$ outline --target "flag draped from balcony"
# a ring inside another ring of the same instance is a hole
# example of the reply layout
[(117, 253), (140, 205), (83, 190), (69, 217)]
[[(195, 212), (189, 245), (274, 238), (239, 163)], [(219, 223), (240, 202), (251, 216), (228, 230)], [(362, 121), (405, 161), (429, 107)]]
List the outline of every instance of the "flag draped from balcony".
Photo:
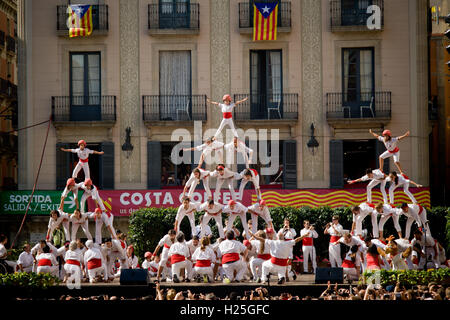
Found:
[(69, 5), (67, 11), (69, 15), (68, 22), (69, 32), (69, 36), (71, 37), (84, 36), (90, 36), (93, 30), (92, 15), (92, 5)]
[(276, 40), (277, 36), (277, 29), (278, 7), (278, 1), (268, 3), (267, 2), (261, 3), (253, 3), (253, 41), (264, 40)]

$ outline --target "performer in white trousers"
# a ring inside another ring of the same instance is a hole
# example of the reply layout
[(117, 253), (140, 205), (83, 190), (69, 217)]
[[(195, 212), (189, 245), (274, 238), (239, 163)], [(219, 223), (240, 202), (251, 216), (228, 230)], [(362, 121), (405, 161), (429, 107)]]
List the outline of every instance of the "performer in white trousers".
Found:
[(401, 228), (399, 223), (399, 219), (401, 214), (401, 209), (397, 209), (392, 205), (379, 203), (375, 208), (378, 213), (381, 217), (379, 223), (378, 230), (379, 228), (379, 237), (383, 237), (384, 226), (388, 219), (392, 217), (395, 229), (396, 229), (399, 238), (403, 238), (402, 235)]
[(59, 210), (53, 210), (50, 212), (50, 216), (51, 215), (49, 220), (47, 233), (46, 236), (46, 240), (49, 240), (53, 235), (54, 230), (60, 225), (62, 224), (66, 239), (68, 240), (70, 239), (69, 224), (69, 214), (62, 211), (62, 207), (60, 206)]
[(92, 154), (102, 155), (105, 153), (102, 151), (100, 152), (92, 150), (86, 148), (86, 143), (83, 139), (78, 141), (78, 146), (80, 146), (76, 149), (67, 149), (61, 148), (61, 151), (75, 153), (78, 155), (79, 161), (74, 169), (72, 176), (73, 179), (77, 178), (77, 176), (80, 170), (83, 169), (85, 175), (85, 179), (89, 179), (90, 177), (90, 173), (88, 161), (89, 155)]
[(376, 138), (380, 141), (383, 142), (387, 150), (379, 156), (379, 166), (380, 164), (379, 170), (383, 171), (384, 159), (388, 158), (392, 156), (395, 164), (398, 168), (401, 173), (403, 173), (400, 163), (400, 151), (397, 145), (399, 141), (408, 136), (409, 136), (410, 132), (408, 131), (402, 136), (394, 138), (391, 135), (391, 130), (384, 130), (381, 137), (370, 130), (368, 131)]
[(274, 229), (271, 216), (265, 200), (260, 200), (260, 201), (248, 207), (248, 212), (251, 213), (251, 218), (253, 222), (252, 225), (252, 233), (256, 233), (257, 232), (258, 222), (258, 217), (262, 218), (265, 222), (267, 224), (268, 228)]
[(315, 230), (314, 226), (312, 226), (308, 220), (304, 220), (304, 228), (301, 230), (300, 235), (303, 239), (302, 241), (303, 261), (304, 273), (308, 273), (309, 259), (311, 259), (313, 268), (313, 273), (315, 273), (317, 266), (316, 256), (316, 252), (313, 241), (314, 238), (318, 238), (318, 234)]
[(225, 181), (228, 185), (229, 190), (231, 194), (232, 199), (236, 201), (236, 196), (233, 184), (233, 182), (239, 175), (235, 172), (231, 171), (230, 169), (226, 168), (221, 164), (219, 164), (216, 168), (216, 170), (211, 173), (209, 177), (215, 177), (216, 179), (216, 186), (214, 195), (214, 199), (215, 201), (219, 201), (220, 196), (221, 188)]
[(214, 199), (204, 203), (200, 205), (198, 211), (203, 211), (206, 213), (202, 217), (201, 228), (201, 232), (199, 238), (202, 238), (205, 234), (209, 221), (213, 218), (215, 219), (217, 226), (220, 238), (224, 238), (224, 234), (222, 221), (222, 217), (223, 205), (219, 203), (214, 202)]
[(33, 270), (33, 266), (34, 258), (32, 254), (31, 253), (31, 248), (30, 244), (27, 243), (23, 245), (23, 251), (19, 256), (17, 262), (17, 270), (18, 272), (22, 272), (31, 273)]
[(79, 188), (81, 187), (82, 183), (80, 183), (76, 184), (74, 178), (69, 178), (67, 181), (66, 186), (64, 190), (61, 195), (61, 204), (69, 194), (71, 191), (73, 194), (74, 200), (76, 204), (76, 209), (79, 209), (78, 192)]
[(106, 228), (109, 232), (112, 238), (117, 239), (117, 236), (115, 230), (113, 226), (113, 216), (111, 213), (107, 212), (103, 212), (100, 208), (96, 208), (94, 212), (88, 212), (87, 214), (90, 219), (94, 219), (95, 221), (95, 243), (100, 244), (102, 243), (102, 228), (104, 224)]
[(207, 99), (207, 102), (219, 106), (223, 115), (223, 118), (218, 129), (217, 130), (214, 136), (214, 140), (216, 140), (218, 136), (226, 125), (228, 125), (232, 131), (235, 137), (238, 137), (238, 135), (233, 122), (232, 114), (234, 107), (247, 100), (248, 100), (248, 97), (234, 103), (235, 104), (231, 103), (231, 95), (227, 94), (223, 96), (223, 102), (225, 103), (220, 103), (212, 101), (209, 99)]
[(330, 234), (329, 251), (329, 260), (332, 267), (337, 267), (341, 266), (342, 262), (341, 255), (340, 245), (334, 245), (340, 238), (343, 234), (343, 228), (341, 224), (339, 224), (339, 216), (332, 216), (332, 222), (327, 224), (324, 231), (324, 234)]
[(196, 235), (195, 234), (195, 215), (194, 215), (200, 205), (200, 203), (190, 202), (190, 198), (189, 197), (185, 197), (182, 201), (182, 205), (179, 206), (175, 220), (174, 225), (174, 227), (175, 231), (179, 232), (179, 228), (182, 220), (186, 217), (187, 217), (190, 223), (192, 236)]
[(385, 180), (387, 176), (383, 172), (378, 169), (375, 170), (369, 169), (366, 170), (366, 175), (358, 179), (349, 181), (348, 183), (351, 184), (359, 182), (369, 181), (370, 179), (370, 183), (367, 186), (367, 201), (368, 203), (372, 203), (372, 189), (379, 184), (380, 184), (380, 190), (381, 192), (383, 197), (383, 201), (387, 204), (388, 200), (386, 192), (386, 180)]
[(246, 185), (248, 182), (252, 182), (254, 186), (257, 197), (257, 200), (260, 201), (261, 199), (261, 192), (259, 184), (259, 175), (256, 169), (245, 169), (236, 177), (236, 181), (237, 180), (241, 179), (241, 181), (239, 189), (239, 199), (242, 200), (243, 198), (244, 189)]
[(359, 254), (357, 245), (353, 245), (350, 249), (346, 254), (346, 255), (343, 262), (342, 263), (343, 273), (347, 280), (353, 281), (359, 279), (360, 270), (359, 269), (355, 263), (356, 262), (356, 258)]
[(106, 212), (106, 209), (104, 205), (103, 201), (99, 195), (98, 190), (96, 186), (92, 184), (92, 180), (90, 179), (86, 179), (82, 184), (80, 187), (84, 190), (84, 192), (81, 198), (81, 212), (85, 212), (85, 204), (86, 200), (90, 197), (95, 201), (102, 210), (104, 212)]
[(390, 173), (388, 178), (386, 178), (386, 182), (391, 182), (389, 189), (389, 193), (390, 203), (394, 205), (394, 192), (396, 188), (403, 185), (403, 190), (406, 195), (410, 198), (413, 203), (413, 204), (417, 204), (417, 202), (415, 198), (411, 192), (409, 191), (409, 187), (410, 183), (414, 184), (414, 185), (419, 188), (423, 186), (409, 179), (409, 177), (403, 174), (398, 174), (394, 171)]
[[(270, 251), (271, 259), (265, 261), (262, 265), (262, 281), (265, 282), (269, 280), (269, 274), (278, 274), (278, 284), (282, 284), (286, 281), (285, 277), (287, 268), (290, 258), (291, 253), (295, 244), (303, 239), (301, 236), (293, 240), (286, 240), (283, 232), (281, 230), (278, 234), (278, 240), (268, 240), (265, 242), (269, 245)], [(252, 233), (249, 234), (259, 241), (265, 240), (264, 238), (257, 236)]]
[(144, 261), (142, 264), (142, 267), (143, 269), (147, 269), (151, 277), (153, 277), (157, 276), (157, 274), (159, 266), (159, 262), (157, 263), (153, 258), (153, 256), (151, 252), (146, 252), (144, 255), (145, 260)]
[(214, 279), (214, 275), (213, 264), (216, 260), (216, 256), (213, 250), (210, 246), (210, 241), (208, 237), (203, 237), (201, 240), (201, 246), (196, 249), (192, 255), (192, 259), (195, 263), (194, 271), (197, 276), (203, 277), (205, 282), (212, 282)]
[[(291, 228), (290, 226), (290, 222), (288, 218), (284, 218), (284, 226), (278, 231), (278, 235), (280, 232), (283, 233), (284, 239), (287, 241), (292, 240), (296, 237), (297, 233), (296, 233), (295, 229)], [(294, 280), (296, 279), (296, 275), (291, 269), (291, 264), (293, 257), (293, 249), (292, 247), (289, 257), (288, 265), (286, 269), (285, 281), (289, 281), (289, 275), (293, 276)]]
[(52, 253), (50, 253), (50, 247), (45, 245), (42, 249), (42, 253), (41, 253), (36, 257), (37, 263), (37, 273), (49, 273), (54, 276), (58, 278), (59, 270), (59, 264), (56, 259), (56, 256)]
[(411, 204), (403, 203), (401, 207), (402, 213), (404, 215), (408, 218), (406, 223), (405, 238), (408, 239), (410, 238), (410, 233), (412, 224), (415, 220), (419, 228), (426, 225), (426, 230), (427, 236), (431, 237), (431, 233), (429, 224), (427, 218), (427, 214), (426, 209), (419, 204)]
[(194, 169), (185, 185), (183, 190), (182, 197), (186, 197), (186, 193), (189, 188), (189, 191), (187, 195), (187, 197), (191, 198), (197, 186), (200, 182), (200, 180), (203, 181), (203, 184), (208, 197), (208, 199), (212, 199), (212, 196), (209, 184), (209, 181), (210, 171), (199, 168), (195, 168), (197, 169)]
[(260, 238), (265, 240), (250, 240), (252, 246), (256, 248), (257, 256), (250, 259), (250, 267), (253, 277), (254, 281), (261, 284), (262, 270), (262, 264), (266, 261), (271, 259), (269, 243), (267, 241), (267, 237), (264, 231), (261, 230), (255, 233), (255, 235)]
[(81, 282), (82, 272), (81, 265), (83, 260), (79, 252), (76, 251), (77, 247), (76, 241), (71, 241), (69, 246), (69, 250), (66, 251), (64, 258), (65, 262), (64, 267), (65, 272), (64, 283), (68, 280), (74, 280), (79, 283)]
[[(184, 148), (183, 151), (200, 151), (202, 152), (200, 158), (197, 168), (201, 168), (204, 161), (207, 159), (207, 164), (214, 163), (222, 163), (223, 161), (223, 151), (224, 143), (221, 142), (216, 140), (213, 140), (213, 138), (208, 138), (205, 142), (205, 143), (196, 147), (190, 148)], [(213, 150), (218, 157), (218, 158), (214, 159), (217, 161), (210, 161), (213, 159), (209, 159), (209, 158)]]
[(411, 241), (411, 247), (414, 247), (415, 244), (419, 244), (422, 249), (422, 253), (425, 257), (421, 260), (420, 258), (419, 269), (424, 269), (425, 265), (427, 259), (433, 266), (427, 266), (427, 268), (431, 267), (438, 268), (440, 267), (439, 250), (439, 246), (437, 241), (432, 237), (431, 237), (418, 229), (414, 233), (414, 237)]
[[(244, 262), (246, 258), (248, 249), (239, 241), (233, 240), (235, 236), (233, 231), (228, 231), (226, 234), (226, 239), (220, 243), (218, 248), (219, 254), (222, 258), (222, 264), (226, 277), (230, 281), (237, 282), (241, 281), (244, 275), (247, 270), (245, 262)], [(240, 258), (241, 253), (243, 255), (243, 259)], [(236, 276), (233, 275), (236, 271)]]
[(104, 259), (99, 247), (91, 240), (87, 240), (85, 244), (88, 250), (84, 253), (84, 263), (90, 283), (97, 282), (97, 276), (103, 275), (104, 282), (108, 280), (108, 276), (107, 269)]
[(252, 162), (253, 150), (246, 146), (245, 142), (240, 140), (235, 136), (233, 139), (233, 141), (225, 145), (224, 148), (227, 152), (227, 164), (231, 164), (235, 162), (234, 160), (233, 162), (235, 152), (241, 153), (243, 156), (245, 162), (246, 168), (249, 168), (249, 166)]
[(371, 203), (362, 202), (359, 206), (355, 206), (351, 208), (353, 215), (352, 231), (353, 235), (362, 236), (362, 225), (365, 218), (370, 214), (371, 219), (372, 229), (372, 233), (374, 237), (377, 237), (379, 232), (378, 229), (378, 223), (377, 219), (378, 215), (377, 211), (375, 209), (375, 205)]
[(367, 249), (367, 247), (365, 243), (359, 237), (353, 236), (349, 233), (339, 239), (339, 241), (333, 245), (339, 245), (339, 243), (341, 243), (351, 248), (355, 245), (358, 247), (358, 251), (356, 255), (356, 257), (355, 264), (357, 268), (360, 268), (362, 264), (362, 260), (361, 255), (365, 253)]
[(248, 210), (245, 206), (240, 203), (233, 200), (229, 200), (228, 204), (224, 207), (223, 212), (229, 214), (228, 223), (226, 227), (225, 232), (227, 232), (231, 230), (233, 226), (234, 222), (237, 217), (239, 217), (241, 221), (241, 223), (245, 231), (245, 236), (249, 235), (248, 234), (248, 227), (247, 223), (246, 214)]
[(159, 242), (153, 253), (154, 257), (155, 256), (157, 255), (160, 248), (163, 248), (160, 259), (160, 262), (158, 271), (157, 280), (159, 281), (161, 277), (161, 274), (163, 270), (167, 264), (168, 260), (168, 254), (170, 247), (175, 243), (176, 233), (177, 235), (176, 230), (172, 229), (168, 231), (168, 232)]
[[(383, 251), (385, 251), (387, 246), (387, 243), (384, 238), (375, 238), (370, 240), (371, 244), (375, 245), (375, 246)], [(381, 255), (380, 256), (380, 257), (382, 261), (381, 267), (386, 270), (391, 270), (390, 265), (386, 259), (385, 256)]]
[(120, 240), (116, 239), (108, 238), (105, 242), (106, 251), (107, 259), (107, 265), (106, 263), (108, 278), (114, 279), (115, 275), (113, 270), (114, 266), (116, 260), (119, 259), (121, 266), (126, 267), (127, 260), (126, 249), (125, 251), (126, 246), (124, 242)]
[(88, 223), (89, 213), (81, 213), (80, 210), (76, 209), (72, 215), (70, 217), (70, 221), (72, 224), (71, 237), (72, 235), (71, 241), (75, 241), (77, 238), (77, 232), (79, 227), (81, 227), (83, 231), (88, 239), (88, 240), (92, 240), (92, 236), (90, 232), (89, 231)]
[(180, 282), (180, 273), (181, 269), (184, 269), (184, 282), (190, 282), (192, 271), (192, 264), (187, 262), (191, 255), (190, 254), (189, 249), (185, 242), (185, 238), (183, 232), (179, 232), (176, 237), (177, 242), (172, 245), (171, 246), (168, 252), (168, 257), (171, 262), (172, 274), (173, 282), (178, 283)]

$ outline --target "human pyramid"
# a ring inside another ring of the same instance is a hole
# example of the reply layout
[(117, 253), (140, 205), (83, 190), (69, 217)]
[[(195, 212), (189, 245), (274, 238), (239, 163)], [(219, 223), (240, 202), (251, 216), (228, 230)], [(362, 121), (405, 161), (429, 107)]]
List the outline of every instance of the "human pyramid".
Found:
[[(156, 281), (188, 282), (192, 280), (208, 282), (219, 281), (226, 283), (250, 280), (260, 283), (268, 281), (271, 275), (278, 275), (278, 285), (297, 277), (291, 266), (294, 245), (302, 240), (303, 264), (304, 273), (309, 273), (309, 261), (312, 265), (312, 273), (316, 272), (317, 262), (314, 240), (320, 235), (306, 219), (299, 237), (286, 218), (276, 234), (269, 210), (260, 190), (258, 172), (251, 167), (253, 151), (239, 140), (232, 118), (232, 109), (248, 98), (232, 103), (230, 95), (225, 95), (222, 103), (206, 101), (221, 108), (223, 119), (215, 135), (196, 149), (202, 152), (198, 167), (194, 169), (182, 192), (182, 203), (178, 209), (173, 228), (161, 239), (153, 252), (146, 252), (142, 265)], [(367, 202), (352, 207), (353, 219), (351, 230), (345, 230), (336, 215), (324, 228), (324, 234), (330, 236), (329, 249), (329, 261), (332, 267), (342, 267), (346, 278), (350, 280), (357, 280), (361, 272), (368, 270), (388, 269), (399, 270), (424, 268), (428, 261), (433, 268), (449, 267), (443, 247), (432, 237), (425, 210), (408, 190), (410, 183), (420, 187), (403, 173), (399, 160), (400, 151), (396, 143), (410, 133), (393, 139), (389, 130), (385, 130), (382, 137), (370, 131), (375, 137), (386, 144), (387, 151), (380, 156), (380, 168), (375, 170), (369, 169), (363, 177), (348, 183), (371, 180), (367, 188)], [(26, 271), (49, 272), (58, 276), (58, 265), (55, 258), (60, 255), (64, 264), (60, 276), (66, 279), (81, 274), (91, 282), (95, 282), (102, 278), (106, 281), (119, 277), (122, 269), (140, 268), (133, 246), (126, 246), (126, 235), (113, 228), (113, 215), (107, 212), (97, 189), (90, 180), (88, 160), (89, 154), (104, 154), (87, 149), (85, 140), (79, 140), (79, 149), (62, 149), (62, 151), (77, 153), (80, 159), (62, 194), (59, 211), (52, 211), (46, 239), (21, 255), (17, 264), (19, 270)], [(241, 173), (234, 172), (223, 164), (223, 149), (228, 153), (239, 152), (244, 156), (246, 167)], [(243, 197), (244, 188), (247, 182), (253, 182), (258, 201), (247, 208), (237, 200)], [(71, 242), (58, 249), (48, 239), (61, 224), (67, 237)], [(394, 205), (394, 189), (402, 185), (412, 204), (403, 203), (398, 209)], [(204, 161), (214, 150), (220, 161), (212, 172), (201, 168)], [(203, 203), (193, 202), (191, 197), (201, 181), (209, 200)], [(73, 214), (63, 213), (64, 200), (71, 191), (74, 196), (77, 206)], [(392, 171), (389, 176), (383, 173), (383, 160), (392, 156), (401, 174)], [(216, 140), (225, 126), (229, 126), (234, 134), (233, 140), (226, 145)], [(384, 225), (392, 217), (398, 237), (384, 238)], [(371, 189), (380, 183), (384, 203), (372, 204)], [(192, 239), (187, 242), (179, 224), (186, 216), (190, 222)], [(221, 187), (224, 183), (228, 184), (232, 199), (226, 203), (219, 203)], [(220, 237), (213, 242), (211, 229), (208, 224), (211, 219), (215, 220)], [(92, 212), (85, 212), (85, 202), (90, 196), (96, 202), (97, 208)], [(88, 219), (94, 219), (96, 226), (95, 243), (88, 229)], [(363, 229), (363, 220), (371, 215), (372, 235)], [(237, 217), (241, 218), (243, 242), (238, 241), (241, 232), (233, 226)], [(88, 239), (84, 246), (76, 236), (80, 226)], [(407, 217), (405, 237), (398, 220), (402, 214)], [(210, 177), (217, 178), (214, 197), (209, 187)], [(102, 229), (104, 225), (112, 236), (102, 243)], [(85, 174), (84, 182), (76, 184), (75, 179), (82, 168)], [(233, 184), (234, 180), (242, 180), (237, 197)], [(198, 225), (195, 224), (194, 212), (204, 212)], [(419, 228), (410, 240), (411, 227), (415, 221)], [(265, 221), (265, 229), (257, 230), (259, 217)], [(77, 194), (80, 187), (83, 191), (80, 211)], [(391, 183), (388, 202), (385, 187), (386, 181)], [(229, 214), (224, 227), (222, 221), (222, 213)], [(349, 249), (341, 257), (341, 245)], [(69, 222), (73, 224), (70, 238)], [(247, 221), (247, 213), (252, 218)]]

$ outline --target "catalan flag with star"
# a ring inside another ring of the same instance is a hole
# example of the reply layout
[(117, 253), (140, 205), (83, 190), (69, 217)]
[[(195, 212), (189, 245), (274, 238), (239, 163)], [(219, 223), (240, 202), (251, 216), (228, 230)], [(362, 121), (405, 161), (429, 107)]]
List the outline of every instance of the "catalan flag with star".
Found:
[(69, 28), (69, 37), (86, 36), (90, 36), (93, 30), (92, 13), (92, 5), (68, 5), (69, 22), (68, 20)]
[(277, 40), (277, 29), (278, 7), (278, 1), (273, 2), (269, 2), (259, 3), (255, 2), (253, 6), (254, 7), (253, 18), (253, 41), (264, 40)]

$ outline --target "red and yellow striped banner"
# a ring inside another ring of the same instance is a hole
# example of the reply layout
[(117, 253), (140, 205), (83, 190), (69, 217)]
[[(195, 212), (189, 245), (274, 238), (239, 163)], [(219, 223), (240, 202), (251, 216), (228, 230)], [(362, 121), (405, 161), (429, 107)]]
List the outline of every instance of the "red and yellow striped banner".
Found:
[[(261, 4), (254, 4), (253, 25), (253, 41), (262, 40), (277, 40), (277, 33), (278, 3), (270, 4), (275, 7), (270, 8), (266, 5), (263, 9)], [(270, 14), (265, 14), (264, 9), (271, 10)]]

